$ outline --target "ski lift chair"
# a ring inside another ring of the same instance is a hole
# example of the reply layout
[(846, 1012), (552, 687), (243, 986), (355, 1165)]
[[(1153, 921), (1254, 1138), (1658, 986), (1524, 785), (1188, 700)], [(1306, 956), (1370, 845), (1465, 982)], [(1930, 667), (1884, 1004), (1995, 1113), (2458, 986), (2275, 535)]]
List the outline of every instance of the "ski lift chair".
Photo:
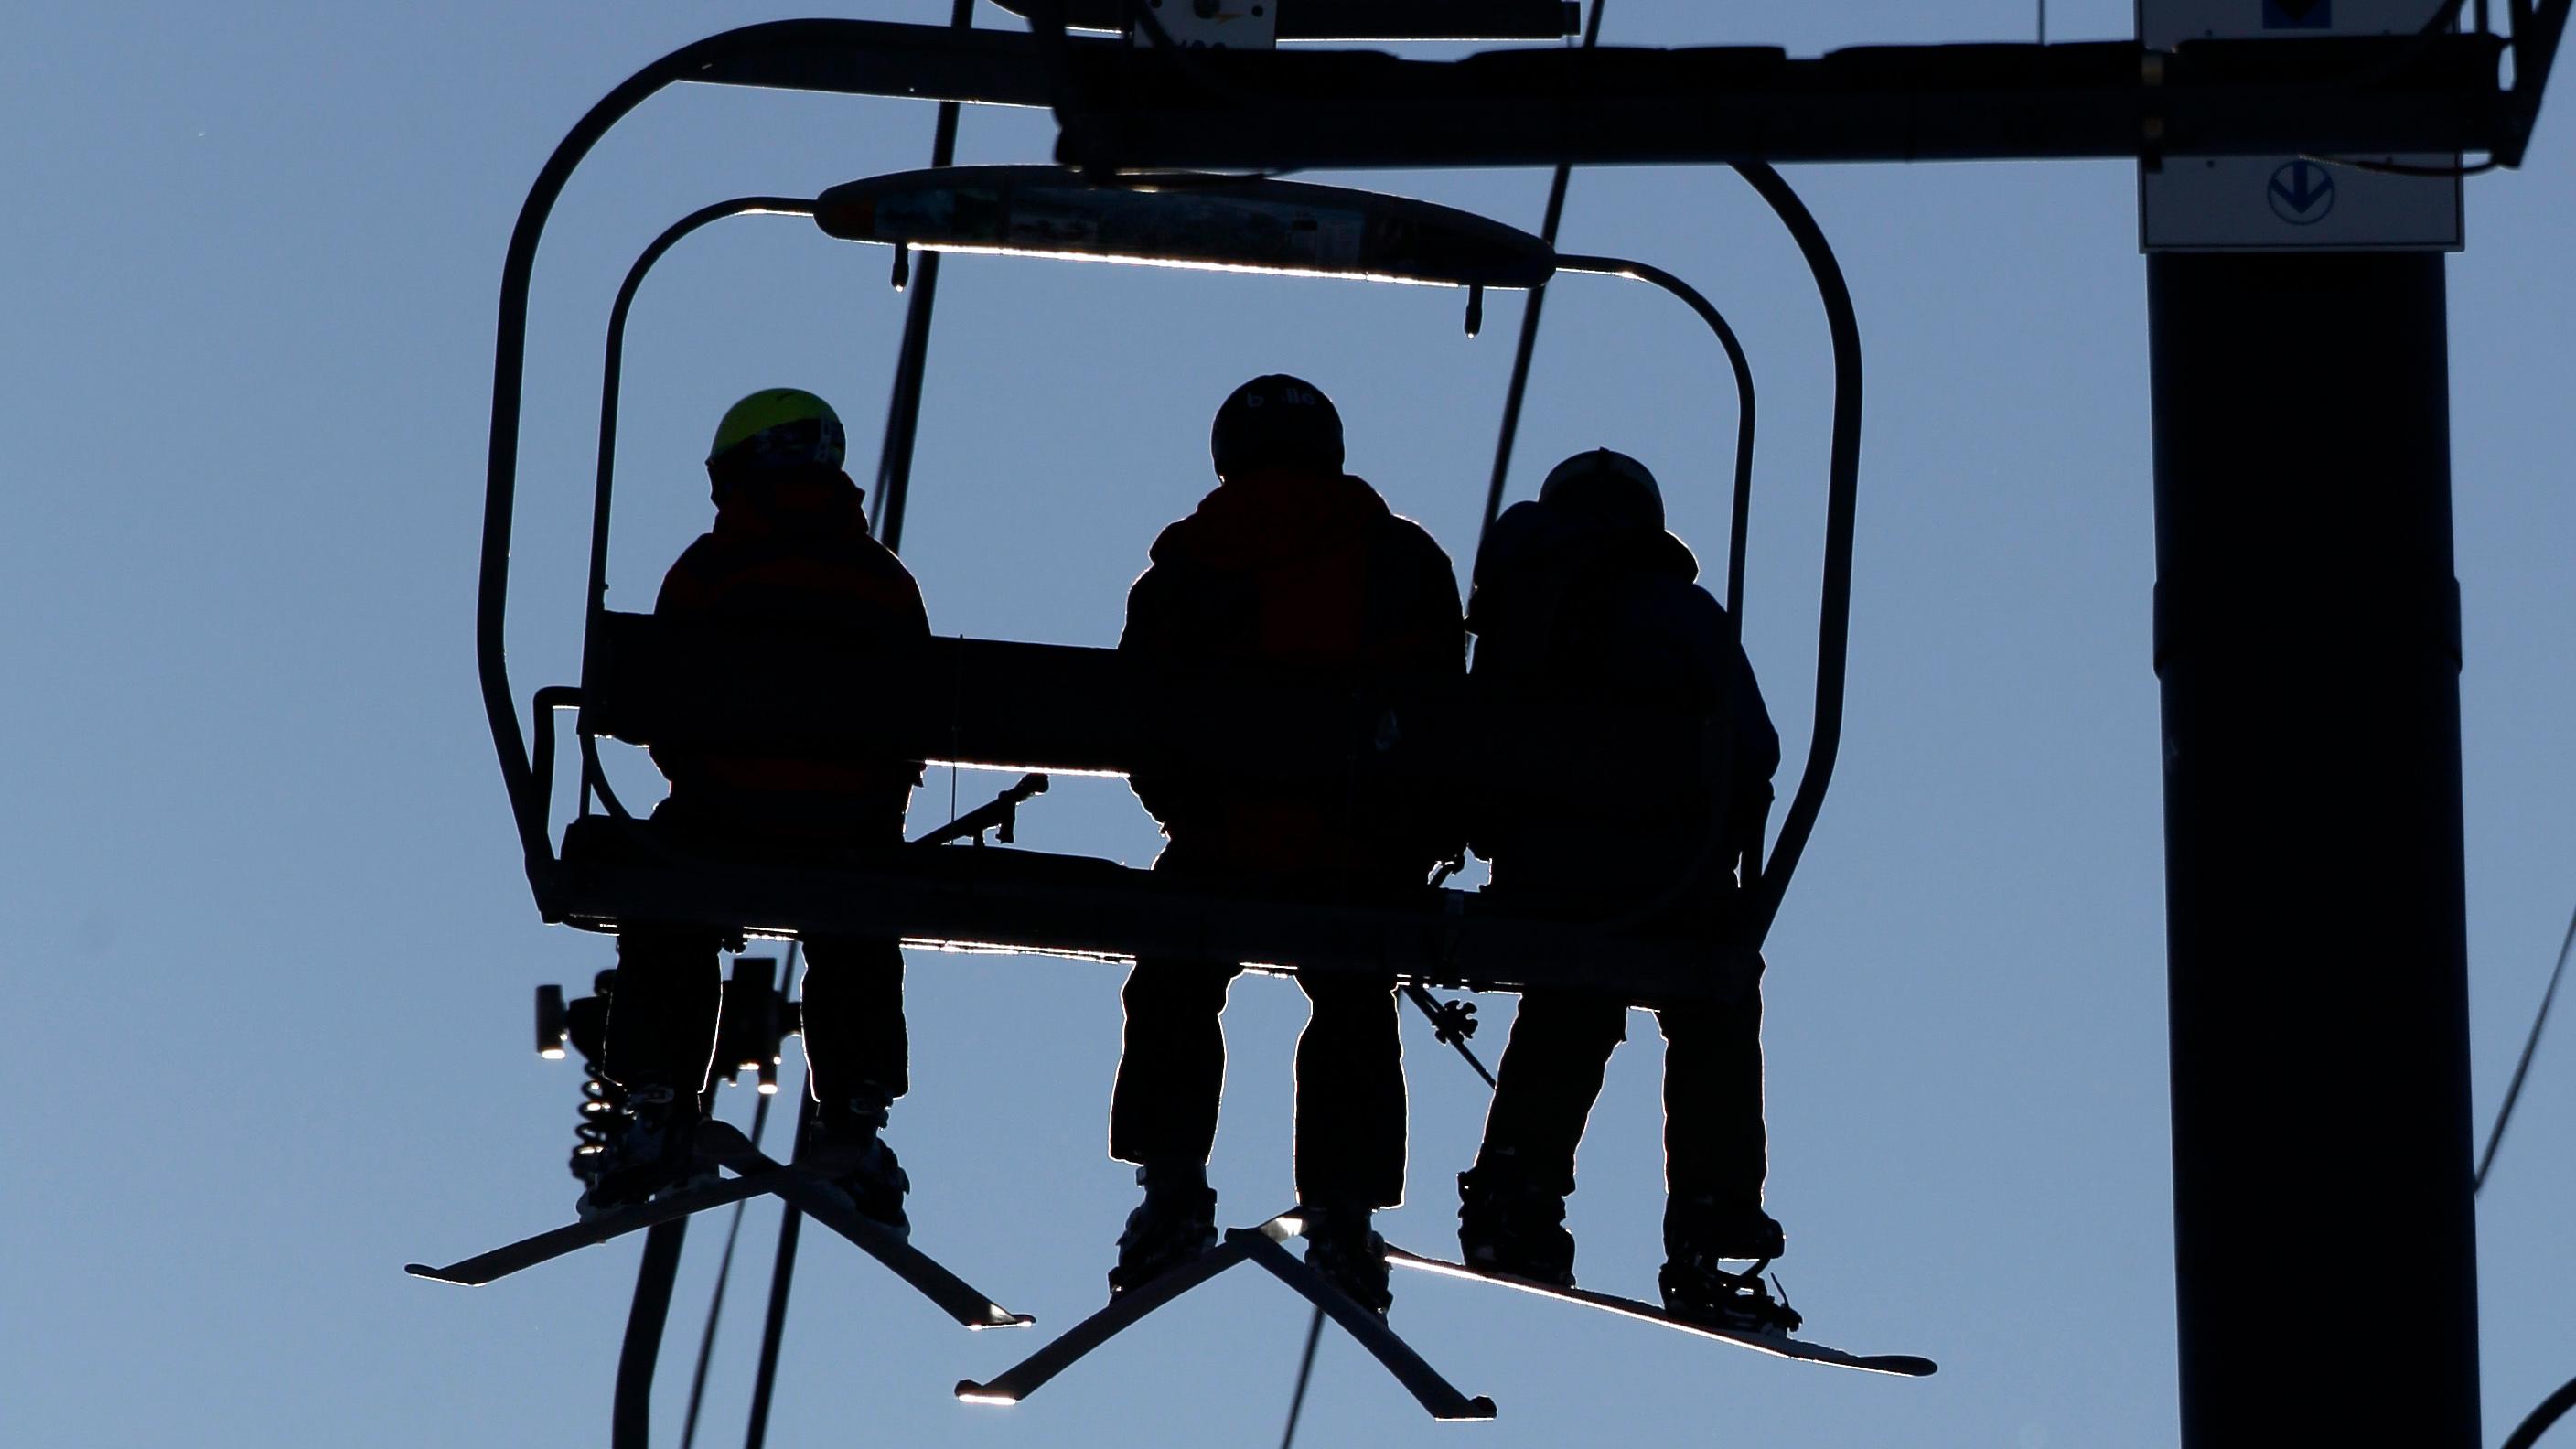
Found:
[[(533, 740), (518, 717), (504, 652), (529, 295), (537, 250), (553, 206), (591, 146), (644, 101), (680, 82), (1041, 107), (1150, 63), (1121, 42), (1073, 41), (1044, 23), (1026, 36), (875, 22), (810, 20), (756, 24), (684, 47), (638, 72), (584, 114), (541, 169), (514, 228), (503, 270), (476, 624), (480, 687), (535, 898), (545, 919), (608, 930), (627, 919), (696, 920), (760, 935), (864, 929), (959, 946), (1127, 956), (1141, 951), (1294, 963), (1297, 969), (1394, 969), (1411, 980), (1505, 987), (1557, 981), (1589, 955), (1609, 959), (1585, 984), (1708, 992), (1751, 966), (1820, 806), (1839, 741), (1859, 427), (1859, 340), (1847, 290), (1813, 217), (1766, 165), (1737, 165), (1792, 232), (1817, 279), (1833, 339), (1835, 378), (1814, 730), (1801, 779), (1767, 860), (1758, 840), (1718, 840), (1691, 874), (1702, 883), (1742, 859), (1727, 967), (1635, 930), (1636, 921), (1507, 921), (1482, 900), (1426, 886), (1415, 901), (1314, 902), (1185, 890), (1111, 863), (997, 850), (918, 850), (897, 860), (782, 862), (760, 869), (684, 856), (620, 810), (597, 760), (598, 738), (739, 738), (739, 723), (708, 717), (705, 650), (741, 668), (745, 641), (712, 639), (602, 607), (624, 321), (635, 292), (658, 257), (706, 223), (739, 214), (801, 214), (853, 239), (1356, 275), (1469, 287), (1471, 331), (1484, 285), (1530, 287), (1559, 271), (1596, 271), (1654, 282), (1695, 309), (1724, 345), (1741, 394), (1727, 604), (1740, 626), (1753, 419), (1749, 367), (1724, 319), (1677, 279), (1640, 265), (1556, 254), (1532, 237), (1448, 210), (1318, 188), (1172, 178), (1122, 191), (1093, 189), (1072, 207), (1153, 225), (1037, 247), (1005, 228), (1019, 201), (1066, 206), (1068, 177), (1035, 169), (1006, 178), (1014, 205), (980, 234), (901, 215), (936, 186), (866, 183), (819, 198), (745, 197), (707, 207), (663, 232), (629, 271), (609, 323), (582, 686), (538, 689)], [(1462, 681), (1399, 700), (1287, 677), (1149, 676), (1116, 652), (948, 639), (879, 665), (946, 688), (910, 696), (947, 702), (944, 712), (857, 710), (833, 701), (811, 656), (780, 661), (809, 686), (762, 737), (850, 740), (910, 757), (1122, 770), (1230, 743), (1264, 771), (1416, 771), (1482, 789), (1554, 775), (1515, 769), (1514, 749), (1647, 748), (1725, 778), (1685, 710), (1600, 715), (1524, 700), (1505, 709)], [(1288, 1218), (1237, 1232), (1195, 1269), (1137, 1291), (990, 1383), (960, 1383), (960, 1398), (1014, 1401), (1163, 1300), (1249, 1256), (1335, 1317), (1440, 1418), (1491, 1416), (1493, 1405), (1461, 1396), (1371, 1316), (1316, 1282), (1276, 1246)], [(620, 1370), (615, 1442), (644, 1444), (654, 1351), (687, 1213), (764, 1190), (821, 1213), (797, 1175), (736, 1142), (730, 1180), (639, 1211), (652, 1220)], [(825, 1220), (971, 1328), (1022, 1322), (917, 1254), (827, 1214)], [(556, 1230), (426, 1275), (471, 1283), (646, 1224)], [(580, 806), (558, 849), (550, 834), (557, 711), (579, 710)], [(925, 839), (976, 838), (1040, 785), (1035, 776)], [(1232, 187), (1232, 223), (1178, 242), (1176, 196), (1224, 205)], [(783, 1251), (754, 1409), (755, 1438), (765, 1413), (787, 1259)], [(1327, 255), (1325, 237), (1357, 238), (1358, 252)], [(1067, 696), (1087, 701), (1080, 715), (1053, 710)]]
[[(851, 182), (812, 201), (749, 197), (702, 210), (659, 237), (628, 276), (611, 316), (582, 685), (539, 691), (540, 713), (576, 707), (583, 788), (559, 851), (549, 845), (554, 743), (545, 718), (510, 792), (544, 918), (609, 932), (630, 921), (701, 924), (751, 936), (894, 935), (915, 946), (1118, 959), (1153, 956), (1239, 961), (1258, 971), (1390, 971), (1406, 983), (1494, 990), (1576, 985), (1616, 991), (1639, 1003), (1741, 990), (1813, 812), (1831, 751), (1814, 751), (1781, 841), (1756, 870), (1723, 949), (1654, 931), (1675, 890), (1598, 921), (1521, 914), (1479, 895), (1425, 885), (1409, 896), (1339, 899), (1181, 881), (1100, 859), (1001, 849), (918, 849), (884, 856), (747, 860), (694, 854), (622, 809), (599, 767), (597, 741), (859, 751), (972, 766), (1117, 774), (1171, 765), (1307, 785), (1395, 782), (1442, 797), (1563, 788), (1561, 761), (1613, 751), (1668, 760), (1715, 803), (1709, 841), (1682, 888), (1733, 892), (1737, 861), (1758, 862), (1760, 841), (1724, 840), (1727, 710), (1499, 699), (1472, 679), (1394, 693), (1356, 681), (1265, 671), (1158, 667), (1108, 649), (944, 638), (895, 653), (790, 636), (749, 639), (602, 607), (625, 312), (650, 266), (683, 236), (721, 217), (754, 213), (808, 215), (830, 236), (870, 243), (1467, 287), (1473, 313), (1485, 287), (1531, 288), (1564, 271), (1649, 280), (1686, 303), (1716, 330), (1743, 380), (1741, 351), (1710, 304), (1670, 274), (1620, 259), (1560, 254), (1525, 232), (1431, 203), (1301, 183), (1192, 175), (1102, 187), (1050, 166), (947, 167)], [(754, 718), (723, 703), (718, 680), (766, 679), (784, 700)], [(498, 450), (489, 528), (508, 534), (506, 461)], [(508, 693), (497, 646), (482, 655), (487, 692)], [(1736, 517), (1745, 516), (1750, 442), (1738, 454)], [(1742, 579), (1743, 528), (1738, 522), (1729, 579)], [(1828, 607), (1848, 577), (1828, 576)], [(503, 585), (486, 567), (487, 604)]]

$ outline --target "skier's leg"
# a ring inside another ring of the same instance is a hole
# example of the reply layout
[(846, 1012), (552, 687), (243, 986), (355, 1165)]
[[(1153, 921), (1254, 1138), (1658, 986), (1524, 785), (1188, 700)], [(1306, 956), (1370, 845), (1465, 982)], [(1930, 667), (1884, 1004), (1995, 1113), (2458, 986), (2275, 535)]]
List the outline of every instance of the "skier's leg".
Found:
[(665, 1089), (692, 1099), (705, 1091), (723, 997), (718, 936), (705, 928), (640, 924), (622, 929), (617, 942), (618, 961), (603, 1044), (603, 1073), (626, 1090)]
[(1371, 1227), (1373, 1210), (1400, 1204), (1404, 1186), (1407, 1106), (1394, 978), (1318, 973), (1297, 978), (1311, 1001), (1310, 1019), (1299, 1039), (1296, 1057), (1294, 1168), (1300, 1203), (1306, 1214), (1307, 1263), (1363, 1306), (1383, 1314), (1391, 1304), (1383, 1244)]
[(1658, 1280), (1665, 1307), (1676, 1314), (1730, 1328), (1772, 1333), (1795, 1332), (1801, 1317), (1767, 1290), (1753, 1268), (1730, 1269), (1726, 1262), (1779, 1257), (1786, 1235), (1760, 1204), (1767, 1163), (1762, 1111), (1761, 1011), (1757, 981), (1739, 1002), (1676, 1002), (1658, 1012), (1667, 1041), (1666, 1090), (1667, 1203), (1664, 1226), (1666, 1261)]
[(802, 989), (802, 1026), (811, 1088), (816, 1103), (829, 1107), (864, 1098), (876, 1101), (880, 1109), (908, 1091), (908, 1043), (903, 994), (904, 961), (898, 944), (889, 938), (820, 938), (807, 943), (807, 966)]
[(1776, 1256), (1784, 1245), (1783, 1235), (1761, 1206), (1768, 1159), (1763, 1110), (1761, 1007), (1757, 983), (1737, 1002), (1700, 1001), (1670, 1004), (1658, 1014), (1668, 1043), (1665, 1079), (1667, 1174), (1667, 1253), (1674, 1257), (1762, 1258)]
[(1184, 1164), (1205, 1166), (1214, 1141), (1225, 1069), (1225, 1050), (1221, 1015), (1236, 968), (1163, 961), (1140, 961), (1132, 970), (1121, 995), (1125, 1018), (1122, 1053), (1114, 1086), (1110, 1128), (1110, 1155), (1139, 1165)]
[(1128, 1217), (1118, 1243), (1118, 1261), (1108, 1277), (1112, 1293), (1127, 1291), (1197, 1257), (1215, 1245), (1214, 1198), (1204, 1175), (1217, 1125), (1226, 1062), (1221, 1017), (1228, 986), (1238, 969), (1203, 964), (1139, 961), (1121, 994), (1125, 1013), (1123, 1048), (1112, 1097), (1110, 1155), (1136, 1164), (1145, 1199)]
[(693, 1136), (715, 1044), (722, 997), (717, 934), (704, 928), (633, 925), (622, 931), (602, 1050), (601, 1071), (617, 1088), (618, 1113), (601, 1123), (606, 1138), (581, 1200), (584, 1215), (643, 1201), (686, 1178), (693, 1168)]
[(1406, 1151), (1406, 1090), (1393, 977), (1315, 973), (1297, 978), (1311, 1001), (1310, 1018), (1296, 1047), (1295, 1176), (1301, 1201), (1310, 1206), (1326, 1204), (1365, 1209), (1394, 1207), (1402, 1201)]
[(887, 938), (820, 938), (807, 943), (808, 965), (803, 987), (803, 1021), (809, 1081), (817, 1109), (801, 1162), (843, 1189), (858, 1212), (896, 1231), (909, 1233), (903, 1202), (910, 1184), (891, 1147), (880, 1138), (891, 1102), (908, 1089), (908, 1049), (902, 995), (903, 962), (898, 942)]
[(1532, 991), (1523, 996), (1501, 1061), (1478, 1158), (1479, 1167), (1508, 1158), (1514, 1162), (1513, 1172), (1534, 1188), (1560, 1197), (1573, 1191), (1576, 1148), (1603, 1084), (1608, 1059), (1625, 1036), (1626, 1003), (1617, 998), (1590, 992)]
[(1576, 1244), (1563, 1225), (1565, 1196), (1573, 1189), (1576, 1148), (1598, 1094), (1608, 1059), (1624, 1035), (1625, 1003), (1596, 993), (1539, 991), (1524, 996), (1501, 1062), (1483, 1141), (1474, 1167), (1459, 1176), (1461, 1251), (1469, 1267), (1571, 1286)]

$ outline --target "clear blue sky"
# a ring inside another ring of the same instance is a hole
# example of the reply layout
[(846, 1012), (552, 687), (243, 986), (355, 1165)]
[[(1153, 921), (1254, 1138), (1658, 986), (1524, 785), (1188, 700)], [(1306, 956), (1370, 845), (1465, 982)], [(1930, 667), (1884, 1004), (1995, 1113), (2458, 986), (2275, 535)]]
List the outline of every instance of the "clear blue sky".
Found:
[[(0, 538), (6, 696), (0, 910), (22, 1066), (1, 1234), (0, 1439), (53, 1446), (487, 1443), (601, 1435), (634, 1250), (620, 1245), (473, 1293), (407, 1280), (401, 1263), (476, 1250), (565, 1217), (577, 1072), (527, 1052), (529, 987), (589, 979), (607, 943), (540, 925), (526, 893), (473, 682), (470, 624), (497, 279), (507, 229), (543, 156), (598, 94), (689, 38), (781, 13), (736, 3), (351, 6), (30, 6), (0, 56), (0, 268), (11, 281), (0, 391), (15, 510)], [(1399, 1280), (1396, 1323), (1463, 1387), (1503, 1401), (1496, 1425), (1435, 1429), (1345, 1340), (1327, 1339), (1306, 1443), (2156, 1446), (2174, 1438), (2156, 686), (2149, 666), (2150, 460), (2132, 167), (2093, 163), (1794, 172), (1850, 270), (1871, 361), (1848, 727), (1839, 778), (1770, 952), (1772, 1199), (1793, 1240), (1781, 1271), (1819, 1338), (1942, 1360), (1925, 1383), (1812, 1370), (1460, 1284)], [(1154, 531), (1203, 492), (1205, 419), (1235, 380), (1288, 369), (1340, 398), (1356, 468), (1466, 559), (1518, 314), (1507, 298), (1471, 343), (1452, 293), (966, 258), (947, 270), (907, 550), (941, 631), (1100, 644)], [(2571, 575), (2576, 196), (2562, 96), (2521, 172), (2470, 182), (2470, 250), (2450, 265), (2477, 1110), (2491, 1116), (2576, 890)], [(1093, 1308), (1132, 1184), (1102, 1153), (1118, 974), (1100, 965), (939, 957), (914, 962), (915, 1090), (896, 1117), (921, 1243), (1051, 1330)], [(956, 1332), (856, 1255), (810, 1244), (772, 1443), (1232, 1445), (1274, 1442), (1306, 1311), (1249, 1275), (1192, 1296), (1010, 1413), (956, 1406), (947, 1386), (998, 1370), (1039, 1339)], [(619, 273), (655, 230), (705, 201), (921, 165), (928, 107), (695, 91), (662, 97), (603, 144), (566, 197), (540, 263), (512, 658), (520, 691), (573, 677), (600, 324)], [(873, 438), (900, 318), (885, 262), (786, 220), (749, 220), (695, 239), (665, 263), (635, 314), (615, 599), (634, 607), (706, 515), (698, 450), (723, 403), (757, 385), (815, 387)], [(1565, 243), (1652, 259), (1697, 281), (1740, 325), (1765, 391), (1748, 641), (1796, 759), (1806, 735), (1828, 375), (1821, 317), (1793, 251), (1741, 183), (1721, 173), (1638, 169), (1576, 178)], [(1574, 448), (1614, 444), (1664, 473), (1681, 533), (1718, 559), (1733, 407), (1705, 334), (1642, 288), (1575, 278), (1552, 305), (1515, 482)], [(2563, 1205), (2576, 1190), (2576, 1041), (2548, 1047), (2480, 1220), (2489, 1441), (2576, 1365)], [(1571, 1208), (1587, 1283), (1645, 1293), (1657, 1261), (1656, 1038), (1642, 1028), (1614, 1065)], [(1848, 44), (2026, 37), (2026, 3), (1736, 7), (1615, 0), (1608, 40)], [(1226, 1217), (1249, 1222), (1286, 1204), (1288, 1052), (1304, 1003), (1285, 983), (1245, 981), (1228, 1016), (1235, 1063), (1215, 1172)], [(1388, 1235), (1443, 1250), (1484, 1090), (1412, 1023), (1413, 1193)], [(1061, 786), (1026, 816), (1026, 844), (1146, 859), (1152, 827), (1114, 781)], [(1540, 173), (1377, 177), (1372, 183), (1536, 224)], [(709, 1443), (737, 1436), (757, 1310), (740, 1295), (719, 1354)], [(1041, 158), (1042, 115), (972, 114), (965, 160)], [(2126, 34), (2127, 0), (2054, 6), (2053, 37)], [(2243, 1307), (2292, 1334), (2387, 1331), (2308, 1321), (2249, 1282)], [(843, 12), (935, 22), (946, 4), (881, 0)], [(678, 1315), (698, 1311), (709, 1253), (693, 1260)], [(770, 1213), (745, 1238), (765, 1270)]]

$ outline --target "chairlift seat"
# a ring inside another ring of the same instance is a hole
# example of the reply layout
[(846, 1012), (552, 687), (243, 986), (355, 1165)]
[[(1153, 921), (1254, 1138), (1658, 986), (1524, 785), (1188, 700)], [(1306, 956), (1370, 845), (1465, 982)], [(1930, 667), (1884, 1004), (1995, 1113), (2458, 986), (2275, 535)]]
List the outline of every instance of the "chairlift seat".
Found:
[(1614, 991), (1640, 1004), (1738, 994), (1759, 969), (1753, 951), (1691, 936), (1604, 932), (1591, 923), (1532, 916), (1485, 895), (1430, 887), (1360, 899), (1184, 880), (1107, 860), (997, 847), (952, 846), (871, 854), (820, 850), (795, 859), (772, 843), (756, 859), (692, 846), (687, 837), (649, 822), (588, 815), (567, 827), (552, 892), (555, 918), (598, 931), (633, 922), (693, 924), (769, 937), (894, 936), (921, 948), (1118, 960), (1149, 958), (1238, 962), (1259, 973), (1331, 972), (1389, 974), (1411, 984), (1482, 991), (1524, 991), (1533, 987)]

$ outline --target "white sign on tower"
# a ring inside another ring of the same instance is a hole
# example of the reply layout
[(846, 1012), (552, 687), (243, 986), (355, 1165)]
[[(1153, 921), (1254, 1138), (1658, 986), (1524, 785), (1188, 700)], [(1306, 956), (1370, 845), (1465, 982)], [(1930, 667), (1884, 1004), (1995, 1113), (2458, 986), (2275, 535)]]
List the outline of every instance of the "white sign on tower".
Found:
[[(2347, 250), (2459, 250), (2464, 243), (2461, 178), (2394, 174), (2297, 156), (2167, 157), (2158, 168), (2140, 167), (2141, 246), (2144, 251)], [(2420, 31), (2442, 8), (2442, 0), (2138, 0), (2139, 39), (2151, 50), (2169, 51), (2184, 41), (2203, 38), (2296, 40), (2308, 36), (2410, 34)], [(2454, 152), (2356, 158), (2454, 170), (2460, 159)]]

